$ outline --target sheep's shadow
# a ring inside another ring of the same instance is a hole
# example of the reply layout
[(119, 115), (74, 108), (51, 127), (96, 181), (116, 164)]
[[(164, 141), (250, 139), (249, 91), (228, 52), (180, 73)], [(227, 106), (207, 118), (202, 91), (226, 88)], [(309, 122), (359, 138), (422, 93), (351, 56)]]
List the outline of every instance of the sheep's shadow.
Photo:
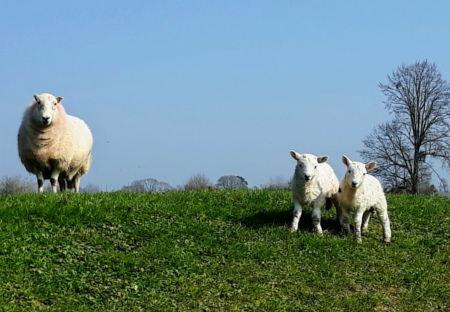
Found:
[[(259, 212), (251, 216), (238, 220), (243, 225), (247, 227), (256, 229), (268, 226), (281, 227), (285, 227), (286, 229), (290, 229), (293, 216), (293, 209), (282, 211), (275, 211), (271, 210)], [(336, 213), (322, 213), (321, 224), (323, 230), (337, 235), (341, 235), (341, 229), (339, 223), (336, 219)], [(300, 219), (298, 230), (302, 232), (314, 232), (312, 218), (312, 210), (304, 210)]]

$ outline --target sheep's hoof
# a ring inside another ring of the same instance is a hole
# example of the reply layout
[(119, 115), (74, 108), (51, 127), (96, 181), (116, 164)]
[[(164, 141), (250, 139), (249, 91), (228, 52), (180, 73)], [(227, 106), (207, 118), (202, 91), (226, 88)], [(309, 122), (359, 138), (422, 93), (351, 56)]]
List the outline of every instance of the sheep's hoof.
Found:
[(361, 238), (357, 238), (357, 243), (360, 244), (362, 243), (362, 239)]
[(292, 233), (298, 232), (297, 231), (295, 228), (291, 227), (290, 230), (291, 234)]
[(391, 238), (389, 237), (390, 238), (386, 238), (382, 241), (384, 241), (384, 243), (389, 244), (391, 242)]

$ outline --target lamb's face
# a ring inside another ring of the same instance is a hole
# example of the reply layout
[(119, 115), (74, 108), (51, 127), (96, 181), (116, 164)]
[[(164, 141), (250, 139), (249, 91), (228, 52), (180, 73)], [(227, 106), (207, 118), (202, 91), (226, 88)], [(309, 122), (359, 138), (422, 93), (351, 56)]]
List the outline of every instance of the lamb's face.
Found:
[(362, 185), (364, 179), (367, 172), (364, 166), (364, 164), (355, 162), (353, 162), (348, 166), (347, 167), (347, 171), (345, 175), (345, 177), (346, 181), (351, 188), (355, 189)]
[(366, 164), (359, 162), (354, 162), (344, 155), (342, 159), (343, 163), (347, 166), (347, 170), (345, 176), (345, 180), (351, 188), (356, 189), (362, 185), (366, 176), (367, 172), (375, 168), (376, 163), (373, 162)]
[(306, 182), (313, 180), (317, 173), (319, 163), (325, 162), (328, 158), (328, 156), (317, 157), (317, 156), (309, 154), (300, 154), (294, 151), (290, 151), (291, 155), (297, 162), (297, 169), (299, 174), (302, 179)]
[(61, 101), (62, 97), (56, 97), (48, 93), (44, 93), (40, 95), (34, 94), (35, 99), (37, 103), (37, 108), (35, 111), (35, 120), (45, 126), (49, 126), (56, 117), (57, 111), (57, 104)]

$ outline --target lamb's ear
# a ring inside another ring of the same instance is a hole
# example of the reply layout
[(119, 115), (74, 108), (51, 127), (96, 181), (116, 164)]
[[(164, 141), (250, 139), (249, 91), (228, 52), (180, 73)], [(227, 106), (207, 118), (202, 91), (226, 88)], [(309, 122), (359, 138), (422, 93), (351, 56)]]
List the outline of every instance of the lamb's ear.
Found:
[(37, 102), (41, 101), (40, 100), (40, 99), (39, 95), (35, 93), (36, 94), (33, 94), (34, 97)]
[(322, 163), (326, 162), (329, 158), (328, 156), (319, 156), (321, 157), (317, 157), (317, 159), (318, 163)]
[(367, 171), (370, 171), (374, 169), (376, 165), (376, 162), (371, 162), (367, 164), (366, 163), (365, 167)]
[(291, 149), (290, 154), (292, 157), (293, 158), (296, 160), (299, 160), (300, 158), (300, 154), (293, 150), (292, 151)]
[(347, 166), (348, 167), (350, 165), (351, 161), (345, 154), (344, 156), (343, 154), (342, 159), (343, 164)]
[(56, 97), (57, 101), (57, 103), (60, 103), (63, 98), (64, 97)]

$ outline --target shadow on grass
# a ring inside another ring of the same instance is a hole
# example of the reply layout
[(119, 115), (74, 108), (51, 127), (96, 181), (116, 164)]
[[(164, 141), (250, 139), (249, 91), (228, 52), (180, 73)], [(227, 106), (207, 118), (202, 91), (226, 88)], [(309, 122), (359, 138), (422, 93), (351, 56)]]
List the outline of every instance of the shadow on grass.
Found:
[[(238, 220), (243, 225), (252, 228), (259, 228), (269, 226), (290, 228), (293, 216), (293, 210), (288, 210), (286, 211), (263, 211), (251, 216)], [(327, 216), (322, 215), (321, 224), (323, 230), (336, 234), (340, 234), (341, 232), (340, 226), (336, 218), (335, 214), (334, 214), (330, 216)], [(303, 211), (299, 224), (298, 230), (302, 232), (313, 232), (312, 215), (312, 211)]]

